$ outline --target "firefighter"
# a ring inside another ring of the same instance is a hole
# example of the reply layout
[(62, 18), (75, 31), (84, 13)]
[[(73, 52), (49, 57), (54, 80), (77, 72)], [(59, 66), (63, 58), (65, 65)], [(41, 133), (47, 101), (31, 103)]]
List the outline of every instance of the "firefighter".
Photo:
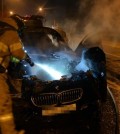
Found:
[(20, 131), (18, 132), (15, 128), (14, 119), (12, 109), (12, 102), (11, 97), (9, 91), (9, 87), (7, 83), (8, 74), (7, 73), (7, 69), (9, 65), (10, 60), (10, 56), (13, 56), (21, 60), (26, 58), (26, 54), (23, 49), (23, 47), (21, 43), (17, 32), (14, 28), (18, 29), (17, 28), (17, 25), (12, 18), (7, 18), (5, 19), (0, 20), (4, 22), (5, 22), (14, 27), (13, 29), (11, 28), (9, 28), (3, 32), (3, 33), (0, 37), (0, 127), (2, 134), (23, 134), (24, 132), (25, 131)]

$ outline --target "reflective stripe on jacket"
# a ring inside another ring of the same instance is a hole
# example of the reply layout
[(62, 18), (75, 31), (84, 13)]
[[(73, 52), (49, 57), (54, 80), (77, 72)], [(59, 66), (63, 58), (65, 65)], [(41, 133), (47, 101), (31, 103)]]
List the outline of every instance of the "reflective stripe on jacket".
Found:
[(23, 49), (22, 43), (20, 42), (19, 37), (17, 31), (9, 30), (10, 31), (6, 31), (1, 37), (0, 35), (0, 58), (3, 58), (3, 60), (1, 60), (2, 64), (4, 67), (8, 67), (10, 59), (10, 57), (11, 55), (17, 57), (19, 59), (24, 59), (26, 54), (25, 53)]

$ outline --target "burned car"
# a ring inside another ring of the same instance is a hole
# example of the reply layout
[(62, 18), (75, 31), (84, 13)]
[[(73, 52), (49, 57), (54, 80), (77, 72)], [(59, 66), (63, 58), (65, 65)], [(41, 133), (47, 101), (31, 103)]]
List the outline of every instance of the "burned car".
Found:
[[(87, 38), (84, 42), (83, 39), (78, 46), (78, 48), (74, 51), (69, 47), (59, 33), (53, 29), (42, 26), (36, 29), (29, 27), (22, 31), (21, 38), (25, 45), (25, 49), (31, 57), (35, 64), (35, 66), (31, 67), (23, 61), (11, 66), (10, 69), (10, 75), (22, 83), (21, 89), (20, 96), (16, 94), (13, 95), (14, 105), (14, 111), (16, 119), (18, 129), (23, 129), (27, 130), (31, 133), (29, 125), (31, 123), (35, 127), (34, 131), (36, 131), (43, 125), (43, 118), (47, 117), (47, 123), (51, 120), (50, 116), (53, 119), (57, 118), (61, 121), (62, 115), (67, 115), (72, 114), (72, 120), (75, 116), (77, 119), (79, 115), (81, 125), (79, 126), (83, 126), (87, 129), (92, 129), (92, 131), (95, 131), (96, 125), (99, 122), (100, 104), (106, 100), (107, 89), (106, 76), (106, 63), (105, 54), (102, 49), (96, 46), (90, 48), (85, 47), (88, 41)], [(36, 123), (39, 125), (35, 126), (36, 122), (42, 122), (42, 123)], [(14, 88), (11, 84), (12, 89)]]

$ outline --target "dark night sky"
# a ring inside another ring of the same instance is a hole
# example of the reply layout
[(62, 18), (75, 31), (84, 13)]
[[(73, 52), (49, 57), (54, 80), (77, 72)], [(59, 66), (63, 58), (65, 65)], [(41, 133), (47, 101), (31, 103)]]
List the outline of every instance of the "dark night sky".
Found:
[[(14, 11), (14, 9), (18, 12), (22, 12), (18, 10), (20, 10), (20, 8), (24, 11), (25, 11), (24, 13), (28, 11), (30, 11), (32, 14), (32, 10), (33, 11), (38, 7), (42, 5), (44, 5), (45, 8), (52, 8), (53, 6), (53, 9), (59, 8), (64, 9), (69, 9), (73, 10), (75, 8), (77, 9), (79, 4), (79, 0), (74, 1), (76, 0), (24, 0), (24, 3), (23, 0), (4, 0), (4, 4), (7, 4), (6, 8), (7, 6), (8, 10), (9, 8), (13, 8)], [(24, 9), (25, 7), (26, 11)]]
[[(86, 17), (89, 16), (89, 12), (91, 9), (92, 5), (93, 5), (95, 0), (83, 0), (85, 1), (79, 0), (3, 0), (4, 2), (4, 13), (6, 10), (8, 14), (10, 10), (13, 11), (13, 12), (21, 15), (25, 15), (38, 14), (38, 8), (42, 6), (43, 6), (45, 14), (47, 20), (52, 21), (52, 20), (56, 20), (56, 22), (63, 23), (63, 20), (68, 19), (76, 21), (77, 19), (81, 20), (85, 25)], [(78, 24), (79, 26), (79, 23)]]
[(81, 1), (83, 0), (4, 0), (4, 4), (7, 10), (10, 11), (8, 10), (13, 10), (15, 12), (19, 14), (25, 15), (26, 14), (36, 14), (37, 12), (38, 7), (42, 5), (45, 9), (45, 11), (47, 15), (51, 15), (51, 14), (62, 19), (65, 17), (72, 18), (70, 19), (74, 18), (73, 19), (77, 16), (79, 16), (83, 18), (84, 18), (84, 16), (88, 13), (87, 10), (89, 10), (91, 6), (92, 3), (94, 3), (90, 0), (84, 0), (84, 2)]
[[(3, 0), (4, 2), (4, 13), (5, 11), (9, 12), (11, 10), (21, 15), (27, 15), (38, 14), (38, 7), (43, 6), (46, 17), (47, 22), (51, 23), (49, 25), (53, 24), (54, 20), (61, 26), (69, 33), (71, 37), (84, 33), (85, 35), (88, 33), (103, 29), (103, 30), (108, 31), (112, 33), (120, 33), (120, 27), (119, 29), (120, 19), (120, 9), (119, 11), (120, 5), (120, 0)], [(0, 4), (1, 4), (1, 0), (0, 0)]]
[[(45, 12), (46, 20), (47, 20), (46, 23), (50, 23), (46, 25), (53, 25), (55, 21), (60, 27), (62, 27), (67, 31), (69, 30), (69, 26), (71, 26), (69, 34), (72, 30), (73, 32), (72, 27), (74, 27), (78, 29), (78, 25), (80, 30), (81, 29), (82, 30), (84, 25), (85, 25), (87, 21), (86, 22), (86, 17), (89, 18), (89, 13), (91, 9), (91, 8), (96, 0), (59, 0), (3, 0), (4, 4), (4, 15), (7, 14), (9, 15), (9, 11), (13, 11), (13, 12), (23, 16), (25, 15), (29, 15), (38, 14), (38, 8), (43, 6), (44, 12)], [(70, 21), (74, 21), (68, 24), (66, 24)], [(0, 0), (0, 5), (1, 3), (1, 1), (2, 0)], [(77, 21), (77, 24), (73, 24), (76, 23)], [(1, 8), (1, 5), (0, 6)], [(74, 25), (72, 26), (71, 25)]]

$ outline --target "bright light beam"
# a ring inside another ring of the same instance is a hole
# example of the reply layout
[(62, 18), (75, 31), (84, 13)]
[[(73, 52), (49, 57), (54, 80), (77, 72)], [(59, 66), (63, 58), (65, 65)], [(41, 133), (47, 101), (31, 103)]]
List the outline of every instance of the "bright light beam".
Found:
[(62, 76), (64, 75), (60, 72), (59, 72), (56, 70), (52, 68), (47, 65), (43, 64), (35, 63), (35, 64), (44, 70), (49, 74), (51, 75), (54, 80), (59, 80), (61, 77)]

